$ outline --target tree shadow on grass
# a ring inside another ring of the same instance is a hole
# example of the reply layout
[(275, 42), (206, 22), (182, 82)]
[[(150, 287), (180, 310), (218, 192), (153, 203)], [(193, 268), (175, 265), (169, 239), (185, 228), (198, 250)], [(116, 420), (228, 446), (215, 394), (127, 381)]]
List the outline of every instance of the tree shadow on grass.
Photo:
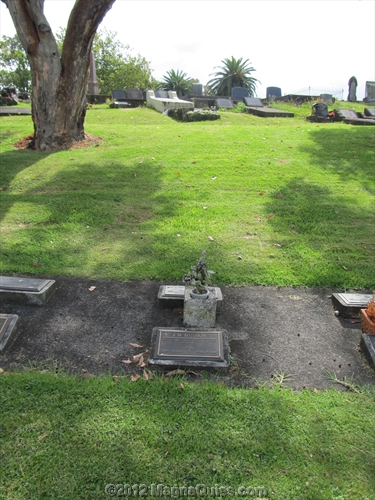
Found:
[(355, 181), (371, 194), (375, 194), (375, 127), (357, 127), (348, 125), (344, 128), (330, 128), (328, 125), (321, 128), (310, 131), (309, 133), (313, 143), (304, 144), (298, 147), (301, 151), (310, 155), (312, 164), (317, 164), (324, 170), (339, 175), (343, 181)]
[(335, 194), (329, 189), (296, 177), (279, 190), (266, 205), (268, 221), (272, 226), (275, 237), (274, 245), (278, 246), (277, 251), (282, 252), (290, 272), (300, 276), (307, 286), (328, 286), (345, 283), (353, 287), (367, 286), (371, 287), (375, 280), (375, 269), (371, 265), (375, 248), (375, 229), (373, 208), (366, 209), (351, 197)]

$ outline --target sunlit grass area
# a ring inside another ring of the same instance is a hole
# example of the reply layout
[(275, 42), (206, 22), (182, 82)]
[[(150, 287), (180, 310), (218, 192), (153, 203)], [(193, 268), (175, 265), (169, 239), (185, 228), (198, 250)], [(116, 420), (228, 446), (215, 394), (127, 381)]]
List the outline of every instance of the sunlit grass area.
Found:
[(86, 131), (104, 138), (99, 146), (50, 154), (14, 149), (12, 144), (32, 131), (30, 117), (2, 117), (1, 196), (2, 269), (4, 274), (21, 273), (53, 274), (128, 279), (179, 279), (204, 248), (218, 284), (331, 285), (345, 287), (371, 287), (375, 281), (375, 267), (373, 263), (375, 232), (374, 128), (349, 126), (341, 123), (323, 124), (307, 123), (304, 119), (310, 112), (310, 104), (299, 108), (287, 104), (279, 105), (297, 112), (295, 118), (260, 118), (246, 114), (223, 112), (220, 120), (213, 122), (179, 123), (150, 109), (142, 108), (123, 110), (100, 106), (87, 112)]

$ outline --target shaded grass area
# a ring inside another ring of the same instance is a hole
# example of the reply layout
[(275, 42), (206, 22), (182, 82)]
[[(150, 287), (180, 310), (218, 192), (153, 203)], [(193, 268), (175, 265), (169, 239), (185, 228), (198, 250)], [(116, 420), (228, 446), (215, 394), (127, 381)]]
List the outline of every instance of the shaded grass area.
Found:
[(142, 380), (132, 384), (129, 380), (118, 378), (79, 379), (60, 375), (29, 373), (0, 375), (0, 400), (2, 411), (0, 430), (0, 497), (9, 499), (60, 498), (66, 499), (109, 498), (104, 492), (105, 484), (163, 484), (169, 486), (231, 486), (235, 491), (241, 486), (267, 488), (267, 498), (294, 499), (373, 498), (375, 479), (374, 395), (371, 391), (358, 394), (337, 391), (292, 393), (277, 386), (255, 390), (227, 389), (224, 385), (203, 382), (198, 384), (182, 379), (159, 379), (147, 383)]
[(35, 273), (47, 275), (70, 275), (102, 278), (179, 280), (205, 248), (209, 265), (215, 272), (216, 284), (264, 284), (349, 287), (373, 287), (375, 272), (373, 261), (375, 234), (375, 173), (374, 130), (369, 127), (353, 127), (343, 124), (310, 124), (298, 117), (293, 119), (264, 119), (244, 114), (226, 113), (216, 122), (178, 123), (149, 109), (112, 110), (101, 107), (88, 112), (86, 130), (105, 138), (99, 147), (48, 154), (12, 150), (12, 144), (30, 129), (28, 117), (4, 117), (2, 132), (2, 263), (3, 273)]

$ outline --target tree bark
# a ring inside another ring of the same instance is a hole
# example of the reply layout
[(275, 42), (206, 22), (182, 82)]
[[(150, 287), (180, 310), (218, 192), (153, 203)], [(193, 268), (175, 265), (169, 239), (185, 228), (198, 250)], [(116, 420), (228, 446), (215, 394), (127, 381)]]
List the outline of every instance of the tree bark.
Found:
[(116, 0), (77, 0), (70, 15), (60, 58), (56, 41), (48, 22), (44, 15), (44, 0), (1, 0), (7, 5), (18, 35), (29, 59), (32, 76), (32, 117), (34, 125), (34, 133), (33, 146), (40, 151), (52, 151), (69, 148), (76, 141), (85, 139), (84, 124), (86, 109), (86, 89), (90, 60), (90, 54), (94, 37), (98, 27), (107, 12)]

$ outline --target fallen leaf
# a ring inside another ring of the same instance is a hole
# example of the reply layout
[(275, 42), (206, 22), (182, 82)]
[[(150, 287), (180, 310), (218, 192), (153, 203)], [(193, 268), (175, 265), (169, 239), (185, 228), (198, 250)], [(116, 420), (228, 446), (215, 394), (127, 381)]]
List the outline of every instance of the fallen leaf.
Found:
[(0, 373), (3, 373), (4, 371), (1, 367), (0, 369)]
[(130, 347), (131, 346), (135, 348), (142, 348), (144, 347), (136, 343), (130, 343)]
[(264, 194), (264, 192), (260, 192), (259, 195), (259, 196), (263, 196)]
[(178, 232), (177, 237), (181, 237), (181, 236)]
[(40, 441), (46, 438), (47, 436), (47, 434), (42, 434), (44, 435), (40, 435), (38, 438), (39, 442)]
[(218, 177), (214, 176), (210, 179), (214, 180)]
[(145, 366), (144, 359), (143, 355), (141, 355), (138, 361), (137, 365), (141, 367)]
[(195, 372), (191, 370), (188, 370), (187, 373), (195, 376), (197, 376), (199, 375)]
[(348, 271), (350, 269), (348, 267), (344, 266), (342, 266), (344, 270)]
[(292, 230), (293, 235), (294, 234), (298, 234), (298, 232), (294, 230)]
[(275, 196), (280, 199), (281, 197), (282, 199), (282, 195), (278, 194)]
[(317, 388), (314, 388), (314, 392), (316, 393), (319, 392)]
[(242, 255), (238, 255), (238, 260), (242, 260), (243, 256), (242, 258)]
[(149, 380), (149, 376), (146, 370), (144, 368), (143, 373), (143, 378), (147, 381)]
[(220, 387), (226, 387), (226, 383), (222, 380), (220, 381), (219, 381), (217, 385)]
[(31, 265), (35, 268), (39, 267), (42, 265), (39, 263), (35, 262)]
[(168, 377), (178, 375), (185, 374), (185, 371), (180, 369), (178, 369), (171, 371), (164, 375), (164, 377)]
[(131, 364), (132, 362), (132, 360), (128, 359), (126, 360), (121, 360), (121, 363), (127, 364)]
[(281, 244), (275, 243), (274, 246), (281, 247), (283, 246)]
[(270, 214), (266, 217), (269, 218), (273, 218), (274, 216), (274, 214)]
[(184, 384), (182, 383), (180, 383), (180, 387), (183, 391), (184, 389)]
[(136, 373), (134, 371), (133, 374), (131, 377), (131, 382), (136, 382), (140, 377), (141, 376)]
[(82, 369), (81, 372), (82, 373), (87, 373), (87, 370), (86, 369)]
[(208, 208), (208, 206), (204, 206), (203, 209), (207, 210)]
[(186, 188), (190, 188), (192, 186), (190, 184), (186, 184), (185, 186)]
[(134, 356), (133, 355), (132, 361), (136, 363), (138, 363), (142, 357), (143, 360), (143, 354), (145, 353), (140, 353), (138, 354)]
[(210, 241), (214, 241), (214, 238), (212, 236), (208, 236), (208, 238)]
[(90, 292), (94, 291), (96, 288), (96, 286), (91, 286), (89, 289)]

